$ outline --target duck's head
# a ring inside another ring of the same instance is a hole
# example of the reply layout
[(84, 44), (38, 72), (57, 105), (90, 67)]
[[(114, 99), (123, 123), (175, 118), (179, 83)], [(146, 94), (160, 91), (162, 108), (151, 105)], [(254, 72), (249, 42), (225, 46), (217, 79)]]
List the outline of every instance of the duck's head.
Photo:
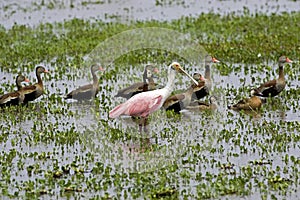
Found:
[(158, 68), (157, 68), (150, 64), (149, 64), (145, 66), (144, 73), (144, 78), (148, 79), (150, 78), (154, 78), (156, 73), (157, 75), (159, 72)]
[(215, 63), (219, 63), (220, 61), (216, 59), (217, 58), (210, 56), (212, 55), (206, 55), (205, 58), (205, 64), (207, 65), (208, 64)]
[(104, 71), (104, 70), (101, 65), (97, 64), (93, 64), (91, 67), (91, 71), (93, 72), (100, 71)]
[(285, 56), (281, 56), (279, 59), (279, 64), (284, 65), (282, 64), (288, 63), (292, 63), (293, 61), (289, 59), (289, 58)]
[(49, 71), (42, 66), (38, 66), (36, 69), (36, 73), (40, 73), (38, 74), (43, 73), (49, 73)]
[(18, 75), (16, 79), (18, 83), (25, 82), (30, 82), (30, 80), (26, 78), (26, 77), (22, 75)]

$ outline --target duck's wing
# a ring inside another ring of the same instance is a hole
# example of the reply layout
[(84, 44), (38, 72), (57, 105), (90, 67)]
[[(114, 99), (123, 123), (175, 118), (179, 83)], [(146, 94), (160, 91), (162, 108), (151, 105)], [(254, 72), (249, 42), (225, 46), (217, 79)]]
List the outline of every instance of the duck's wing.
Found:
[(143, 82), (137, 82), (139, 83), (135, 83), (131, 85), (130, 86), (120, 90), (119, 89), (118, 93), (114, 96), (119, 97), (129, 98), (135, 94), (149, 90), (148, 89), (148, 84)]
[(5, 94), (0, 97), (0, 105), (8, 104), (14, 101), (18, 101), (18, 99), (20, 95), (18, 92), (13, 92)]
[(74, 90), (67, 94), (64, 98), (67, 99), (72, 99), (70, 98), (77, 99), (81, 99), (79, 100), (86, 99), (90, 99), (91, 97), (93, 86), (92, 84), (87, 84), (89, 85), (85, 85), (78, 88)]
[(164, 108), (167, 108), (173, 105), (174, 104), (179, 102), (185, 98), (185, 97), (184, 93), (180, 94), (176, 94), (167, 98), (163, 105)]
[(19, 91), (23, 93), (24, 95), (32, 93), (36, 91), (37, 87), (36, 85), (29, 85), (31, 86), (26, 86), (21, 88)]

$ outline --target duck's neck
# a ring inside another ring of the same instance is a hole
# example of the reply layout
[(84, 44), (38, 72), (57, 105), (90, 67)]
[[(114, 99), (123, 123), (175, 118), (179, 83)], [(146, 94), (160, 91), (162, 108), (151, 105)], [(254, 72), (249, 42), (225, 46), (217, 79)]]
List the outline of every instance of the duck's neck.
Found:
[(43, 85), (43, 82), (42, 81), (40, 71), (39, 73), (37, 68), (36, 73), (36, 77), (38, 81), (39, 86), (40, 85)]
[(93, 79), (93, 84), (97, 85), (98, 83), (98, 78), (95, 72), (96, 71), (91, 71)]
[(210, 79), (210, 66), (211, 65), (207, 64), (205, 66), (205, 73), (204, 77), (207, 79)]
[[(146, 83), (150, 84), (154, 84), (154, 79), (151, 77), (150, 77), (146, 79)], [(148, 80), (148, 81), (147, 82), (147, 80)]]
[(190, 96), (194, 93), (194, 90), (197, 86), (194, 84), (193, 84), (186, 90), (186, 94)]
[(143, 76), (143, 80), (144, 84), (148, 83), (149, 79), (147, 76), (147, 71), (145, 69)]
[(279, 79), (284, 80), (284, 73), (283, 64), (279, 64)]
[(168, 92), (168, 95), (166, 96), (169, 96), (173, 90), (174, 89), (174, 85), (176, 73), (176, 71), (170, 68), (169, 67), (168, 74), (168, 81), (165, 87), (165, 88)]
[(21, 81), (18, 80), (18, 76), (16, 80), (17, 89), (20, 90), (22, 87)]

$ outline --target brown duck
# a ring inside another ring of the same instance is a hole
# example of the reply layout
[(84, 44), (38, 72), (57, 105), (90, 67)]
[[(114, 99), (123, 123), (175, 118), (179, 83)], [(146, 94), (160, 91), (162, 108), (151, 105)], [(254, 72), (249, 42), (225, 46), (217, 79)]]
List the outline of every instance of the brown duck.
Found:
[(44, 67), (41, 66), (38, 66), (36, 69), (36, 74), (37, 80), (38, 82), (33, 85), (28, 86), (24, 87), (19, 91), (25, 95), (25, 97), (23, 103), (28, 103), (29, 101), (33, 101), (39, 97), (44, 93), (44, 89), (43, 84), (41, 77), (41, 73), (48, 73), (48, 69), (47, 71)]
[(215, 96), (211, 96), (209, 99), (209, 103), (196, 101), (191, 104), (188, 106), (187, 107), (188, 110), (200, 110), (198, 111), (212, 110), (212, 111), (217, 109), (217, 100)]
[(130, 86), (118, 91), (118, 93), (114, 96), (117, 97), (122, 97), (128, 99), (135, 95), (139, 93), (156, 89), (156, 85), (153, 78), (154, 78), (154, 73), (158, 73), (158, 69), (151, 65), (146, 65), (144, 69), (143, 78), (143, 82), (141, 82), (135, 83)]
[(18, 75), (16, 79), (16, 83), (18, 90), (18, 91), (13, 92), (5, 94), (4, 95), (0, 97), (0, 107), (6, 106), (17, 105), (23, 103), (25, 97), (23, 93), (21, 92), (23, 85), (22, 87), (22, 82), (30, 82), (29, 79), (26, 78), (22, 75)]
[(192, 95), (194, 91), (203, 88), (205, 85), (205, 81), (204, 77), (200, 74), (198, 73), (194, 73), (193, 77), (197, 82), (198, 80), (199, 85), (197, 85), (194, 83), (192, 83), (192, 84), (184, 93), (176, 94), (167, 98), (163, 105), (163, 107), (167, 110), (172, 110), (177, 113), (179, 113), (181, 110), (186, 108), (191, 102)]
[(193, 100), (198, 100), (208, 95), (212, 87), (211, 75), (210, 70), (210, 66), (214, 63), (219, 63), (220, 61), (213, 57), (209, 55), (208, 54), (205, 58), (205, 71), (204, 78), (206, 79), (205, 82), (205, 86), (201, 88), (198, 88), (198, 90), (194, 91), (194, 93), (192, 97)]
[(251, 95), (254, 95), (264, 97), (273, 97), (277, 95), (282, 91), (283, 91), (286, 85), (285, 79), (284, 76), (284, 72), (283, 65), (286, 63), (292, 63), (292, 62), (289, 58), (285, 56), (281, 56), (279, 59), (279, 75), (278, 79), (275, 79), (267, 82), (263, 84), (259, 87), (252, 90), (251, 91)]
[(64, 98), (67, 99), (75, 99), (79, 101), (93, 99), (91, 98), (95, 98), (99, 91), (99, 83), (98, 78), (96, 74), (97, 71), (104, 71), (104, 70), (100, 65), (96, 64), (91, 66), (91, 72), (93, 79), (93, 83), (91, 84), (85, 85), (78, 88), (74, 90), (67, 94)]
[(229, 109), (236, 110), (255, 110), (260, 109), (261, 105), (262, 105), (262, 101), (259, 97), (255, 96), (251, 96), (253, 97), (243, 99), (242, 101), (241, 99), (238, 103), (231, 106), (228, 106)]

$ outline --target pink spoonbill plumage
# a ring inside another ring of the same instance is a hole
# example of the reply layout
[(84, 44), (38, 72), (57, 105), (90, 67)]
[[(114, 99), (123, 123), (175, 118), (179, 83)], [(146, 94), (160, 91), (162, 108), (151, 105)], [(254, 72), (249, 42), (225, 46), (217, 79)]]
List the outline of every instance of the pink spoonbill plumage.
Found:
[(177, 62), (173, 62), (168, 68), (168, 80), (166, 85), (164, 88), (150, 91), (144, 92), (137, 94), (129, 99), (125, 102), (117, 106), (109, 112), (109, 118), (116, 118), (122, 115), (141, 117), (141, 121), (139, 125), (141, 130), (142, 126), (146, 124), (146, 119), (148, 115), (156, 111), (161, 108), (166, 99), (170, 96), (171, 92), (173, 91), (176, 73), (178, 72), (182, 73), (190, 78), (194, 83), (198, 85), (198, 82), (191, 77)]

